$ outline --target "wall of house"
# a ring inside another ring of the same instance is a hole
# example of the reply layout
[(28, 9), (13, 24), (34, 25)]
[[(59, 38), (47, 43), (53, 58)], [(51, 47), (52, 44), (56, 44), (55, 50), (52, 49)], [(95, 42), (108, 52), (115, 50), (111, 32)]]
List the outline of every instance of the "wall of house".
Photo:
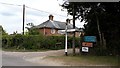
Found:
[(75, 32), (75, 37), (79, 37), (80, 36), (80, 32)]
[(50, 28), (42, 28), (38, 30), (42, 33), (42, 34), (47, 36), (54, 35), (58, 35), (58, 31), (59, 30), (55, 29), (54, 28), (55, 32), (56, 33), (52, 33), (51, 30), (53, 29)]
[[(60, 36), (62, 34), (58, 34), (58, 30), (56, 29), (55, 28), (55, 33), (51, 33), (51, 30), (53, 29), (49, 28), (42, 28), (38, 30), (40, 31), (40, 33), (44, 34), (42, 35), (50, 36), (54, 35), (55, 36)], [(79, 32), (75, 32), (75, 36), (78, 37), (79, 37)], [(73, 36), (73, 33), (70, 33), (67, 35), (72, 36)]]

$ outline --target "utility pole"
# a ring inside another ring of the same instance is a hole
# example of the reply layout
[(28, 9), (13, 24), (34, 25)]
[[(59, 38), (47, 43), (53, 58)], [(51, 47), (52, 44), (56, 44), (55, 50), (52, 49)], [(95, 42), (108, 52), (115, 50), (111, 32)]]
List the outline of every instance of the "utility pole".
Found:
[(23, 36), (24, 34), (24, 29), (25, 17), (25, 4), (23, 4)]
[[(75, 11), (74, 7), (75, 7), (73, 3), (73, 29), (75, 29)], [(75, 55), (75, 32), (73, 32), (73, 55)]]

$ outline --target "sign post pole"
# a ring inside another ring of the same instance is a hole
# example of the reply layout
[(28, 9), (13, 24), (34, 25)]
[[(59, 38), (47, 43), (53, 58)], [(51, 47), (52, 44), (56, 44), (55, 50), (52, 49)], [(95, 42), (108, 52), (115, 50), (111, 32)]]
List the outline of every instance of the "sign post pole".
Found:
[(67, 51), (67, 26), (70, 21), (69, 20), (69, 19), (66, 20), (66, 24), (65, 35), (65, 55), (68, 56)]
[(66, 27), (66, 33), (65, 38), (66, 36), (65, 43), (65, 54), (67, 57), (67, 25)]
[(80, 44), (79, 53), (82, 54), (82, 44), (84, 35), (82, 30), (81, 32), (80, 37)]

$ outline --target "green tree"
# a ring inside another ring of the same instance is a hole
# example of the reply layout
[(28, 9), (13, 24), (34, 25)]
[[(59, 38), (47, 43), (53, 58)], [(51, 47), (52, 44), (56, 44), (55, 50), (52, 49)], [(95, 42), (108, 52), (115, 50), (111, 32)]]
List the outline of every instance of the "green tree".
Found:
[[(80, 21), (85, 21), (86, 25), (84, 25), (85, 36), (86, 35), (93, 35), (97, 36), (98, 41), (100, 41), (101, 38), (102, 42), (102, 45), (99, 47), (105, 48), (107, 47), (108, 51), (110, 51), (114, 53), (115, 54), (119, 52), (120, 45), (119, 47), (120, 42), (119, 37), (120, 37), (119, 33), (120, 35), (120, 18), (119, 20), (120, 16), (120, 3), (118, 2), (111, 2), (113, 3), (105, 2), (100, 3), (96, 2), (85, 2), (87, 3), (81, 2), (76, 2), (78, 3), (74, 2), (75, 3), (71, 2), (69, 3), (65, 3), (61, 6), (67, 9), (68, 10), (68, 14), (73, 15), (72, 10), (73, 10), (72, 6), (74, 3), (75, 7), (75, 15), (76, 13), (75, 17), (76, 19), (80, 19)], [(105, 44), (105, 40), (107, 45), (107, 46), (102, 46)]]
[(0, 24), (0, 30), (2, 33), (2, 35), (8, 35), (8, 33), (6, 33), (6, 32)]
[(28, 31), (27, 33), (30, 35), (39, 35), (40, 33), (37, 28), (34, 28), (34, 24), (32, 23), (28, 23), (27, 26), (29, 27), (26, 27)]

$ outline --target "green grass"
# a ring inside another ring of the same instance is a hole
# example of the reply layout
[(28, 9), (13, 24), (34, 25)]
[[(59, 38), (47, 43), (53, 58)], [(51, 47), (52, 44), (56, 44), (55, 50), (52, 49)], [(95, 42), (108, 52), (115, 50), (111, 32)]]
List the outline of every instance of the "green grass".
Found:
[(118, 57), (113, 56), (115, 57), (111, 56), (79, 56), (81, 57), (77, 57), (75, 58), (80, 58), (85, 60), (91, 63), (96, 64), (100, 64), (113, 65), (117, 65), (118, 63)]
[[(104, 65), (117, 66), (118, 64), (118, 57), (112, 56), (82, 56), (84, 55), (80, 56), (75, 56), (69, 55), (71, 56), (50, 56), (46, 58), (51, 58), (55, 60), (55, 59), (58, 60), (58, 59), (62, 61), (65, 61), (67, 63), (72, 62), (75, 64), (82, 65), (80, 64), (93, 65)], [(70, 64), (71, 64), (72, 63), (70, 63)]]

